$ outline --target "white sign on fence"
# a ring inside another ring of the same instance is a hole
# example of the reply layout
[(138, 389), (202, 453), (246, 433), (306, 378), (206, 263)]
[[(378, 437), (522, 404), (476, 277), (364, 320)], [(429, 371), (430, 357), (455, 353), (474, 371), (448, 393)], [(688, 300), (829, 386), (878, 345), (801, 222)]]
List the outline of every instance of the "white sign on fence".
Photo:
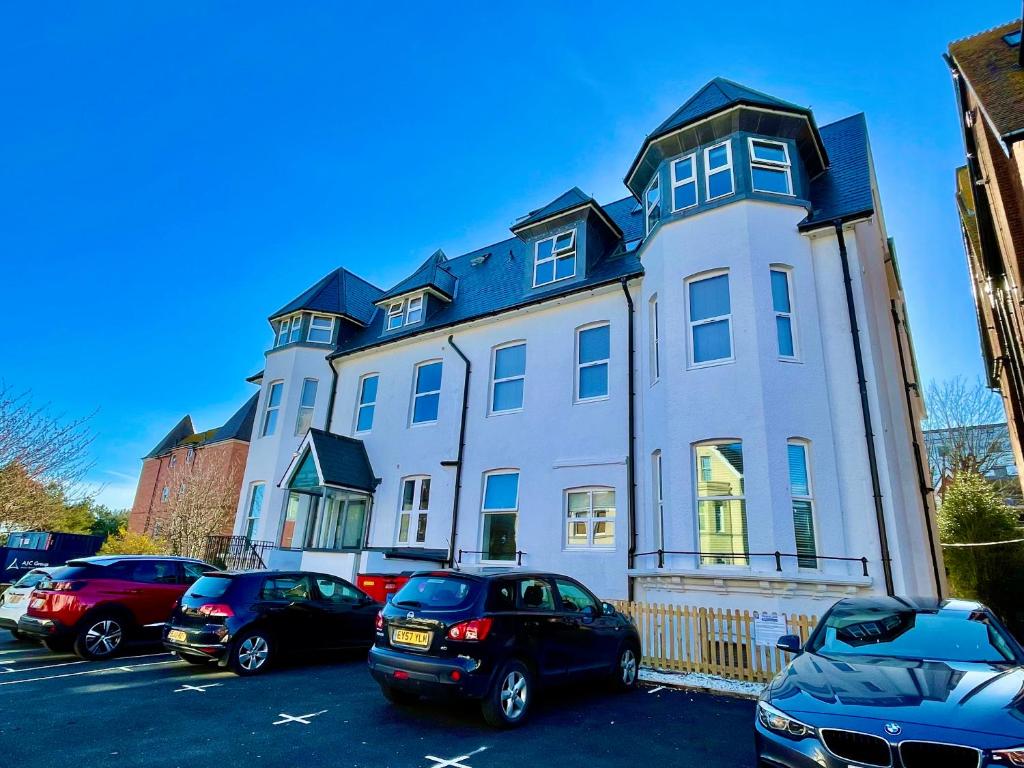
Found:
[(787, 634), (786, 622), (783, 615), (772, 612), (759, 612), (755, 611), (753, 615), (754, 621), (754, 637), (756, 645), (774, 647), (781, 636)]

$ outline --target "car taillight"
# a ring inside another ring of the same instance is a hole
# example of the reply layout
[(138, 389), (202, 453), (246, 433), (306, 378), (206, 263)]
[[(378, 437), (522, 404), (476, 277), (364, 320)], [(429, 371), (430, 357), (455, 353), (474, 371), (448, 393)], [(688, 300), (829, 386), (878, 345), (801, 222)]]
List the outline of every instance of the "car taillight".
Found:
[(52, 581), (50, 582), (46, 582), (39, 585), (40, 589), (56, 591), (76, 591), (82, 588), (86, 583), (82, 581)]
[(234, 611), (229, 605), (223, 604), (205, 604), (199, 607), (198, 612), (202, 616), (226, 618), (234, 616)]
[(377, 630), (384, 630), (384, 620), (382, 611), (378, 611), (375, 622), (375, 626)]
[(485, 639), (492, 625), (492, 619), (488, 618), (480, 618), (457, 624), (449, 628), (447, 635), (448, 639), (459, 641), (481, 641)]

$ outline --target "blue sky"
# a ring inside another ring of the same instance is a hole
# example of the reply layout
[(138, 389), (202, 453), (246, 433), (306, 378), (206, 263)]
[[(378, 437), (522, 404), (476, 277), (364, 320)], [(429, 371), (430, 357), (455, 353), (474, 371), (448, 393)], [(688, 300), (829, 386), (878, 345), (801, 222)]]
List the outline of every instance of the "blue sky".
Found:
[(130, 506), (141, 458), (181, 416), (190, 412), (199, 430), (220, 425), (253, 390), (243, 379), (260, 369), (271, 335), (266, 316), (336, 266), (344, 265), (383, 287), (394, 283), (440, 246), (451, 256), (504, 238), (513, 219), (576, 185), (605, 202), (625, 196), (622, 178), (643, 137), (706, 81), (719, 74), (813, 109), (820, 125), (862, 110), (866, 112), (888, 228), (897, 241), (921, 370), (925, 379), (981, 374), (980, 353), (952, 192), (954, 167), (963, 161), (950, 79), (941, 55), (949, 41), (1010, 20), (1021, 11), (1019, 2), (887, 2), (805, 6), (733, 2), (726, 13), (686, 3), (541, 3), (510, 9), (392, 3), (382, 16), (338, 3), (88, 3), (8, 7), (0, 33), (0, 267), (0, 298), (9, 328), (0, 338), (0, 378), (71, 417), (95, 412), (95, 482), (105, 484), (101, 501)]

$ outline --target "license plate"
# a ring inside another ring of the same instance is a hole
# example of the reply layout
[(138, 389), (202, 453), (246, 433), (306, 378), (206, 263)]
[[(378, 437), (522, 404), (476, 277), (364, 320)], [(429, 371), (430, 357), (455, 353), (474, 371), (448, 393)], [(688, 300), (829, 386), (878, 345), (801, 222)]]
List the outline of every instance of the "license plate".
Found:
[(177, 642), (182, 642), (186, 641), (187, 637), (186, 632), (179, 630), (170, 630), (167, 636), (169, 640)]
[(22, 595), (15, 594), (9, 596), (5, 598), (4, 602), (11, 605), (17, 604), (21, 602), (23, 597)]
[(395, 629), (393, 637), (395, 642), (418, 647), (427, 647), (429, 644), (429, 632), (415, 631), (400, 629)]

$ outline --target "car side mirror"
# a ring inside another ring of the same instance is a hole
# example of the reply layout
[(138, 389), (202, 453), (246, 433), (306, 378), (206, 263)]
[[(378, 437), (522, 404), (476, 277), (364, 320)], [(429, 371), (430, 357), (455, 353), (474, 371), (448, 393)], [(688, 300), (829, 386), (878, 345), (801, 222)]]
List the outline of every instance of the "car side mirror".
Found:
[(614, 616), (617, 612), (614, 606), (607, 602), (603, 602), (601, 607), (603, 615), (608, 616)]
[(787, 653), (800, 654), (802, 649), (800, 639), (797, 635), (793, 635), (784, 635), (779, 638), (776, 645), (777, 649)]

